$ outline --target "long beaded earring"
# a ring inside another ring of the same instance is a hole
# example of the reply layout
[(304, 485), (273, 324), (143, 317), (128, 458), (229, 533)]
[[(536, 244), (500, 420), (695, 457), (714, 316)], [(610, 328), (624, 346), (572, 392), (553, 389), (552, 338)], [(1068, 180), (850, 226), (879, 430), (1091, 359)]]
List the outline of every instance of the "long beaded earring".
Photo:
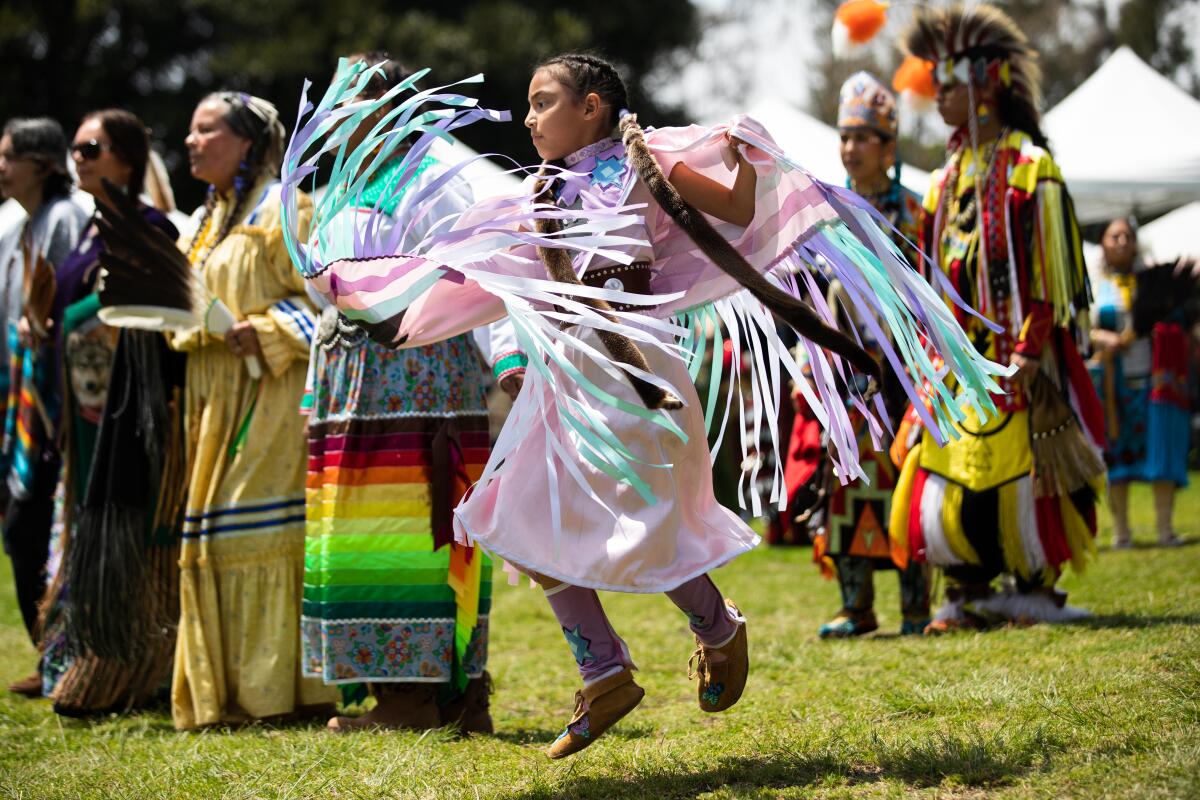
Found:
[(978, 107), (978, 123), (981, 125), (986, 125), (990, 122), (991, 112), (991, 108), (985, 103), (981, 103)]
[(248, 179), (249, 165), (244, 159), (239, 163), (239, 168), (234, 180), (234, 186), (237, 197), (241, 197), (248, 190)]

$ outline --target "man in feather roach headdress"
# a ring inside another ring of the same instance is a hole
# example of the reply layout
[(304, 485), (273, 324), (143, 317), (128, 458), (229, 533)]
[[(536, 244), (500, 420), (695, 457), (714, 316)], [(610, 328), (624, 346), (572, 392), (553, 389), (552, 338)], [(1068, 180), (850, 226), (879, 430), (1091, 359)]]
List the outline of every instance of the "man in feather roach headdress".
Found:
[[(1080, 569), (1094, 548), (1096, 498), (1105, 478), (1097, 453), (1103, 441), (1102, 414), (1075, 342), (1086, 334), (1089, 290), (1072, 203), (1041, 127), (1038, 57), (1012, 19), (992, 5), (980, 5), (919, 9), (903, 40), (904, 49), (932, 69), (938, 111), (952, 130), (945, 167), (934, 175), (924, 204), (927, 214), (921, 244), (960, 295), (989, 321), (960, 313), (960, 319), (978, 349), (991, 359), (1015, 367), (996, 399), (999, 415), (985, 420), (970, 412), (959, 426), (959, 437), (938, 449), (928, 432), (911, 436), (897, 451), (904, 459), (891, 514), (891, 534), (900, 557), (942, 565), (948, 578), (947, 601), (926, 631), (936, 632), (979, 623), (984, 616), (1053, 621), (1084, 613), (1067, 606), (1054, 584), (1068, 560)], [(998, 575), (1012, 576), (1009, 590), (996, 594), (991, 583)]]

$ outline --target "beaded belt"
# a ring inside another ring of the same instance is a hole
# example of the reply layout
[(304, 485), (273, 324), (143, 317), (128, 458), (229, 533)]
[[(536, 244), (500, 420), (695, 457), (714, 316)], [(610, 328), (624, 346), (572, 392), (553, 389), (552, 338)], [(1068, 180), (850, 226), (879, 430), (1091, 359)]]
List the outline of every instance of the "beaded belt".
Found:
[[(649, 262), (637, 262), (627, 265), (617, 265), (590, 270), (583, 275), (581, 279), (584, 284), (594, 287), (645, 295), (652, 295), (651, 284), (652, 273)], [(630, 311), (646, 311), (654, 306), (644, 305), (633, 305), (618, 303), (610, 303), (614, 310), (623, 312)]]

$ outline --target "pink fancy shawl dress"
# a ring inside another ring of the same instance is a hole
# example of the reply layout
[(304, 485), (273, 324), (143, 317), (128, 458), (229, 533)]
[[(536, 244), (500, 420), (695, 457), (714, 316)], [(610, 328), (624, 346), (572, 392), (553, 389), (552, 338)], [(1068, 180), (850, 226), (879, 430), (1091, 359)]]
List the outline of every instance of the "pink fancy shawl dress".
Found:
[[(309, 239), (288, 241), (297, 267), (319, 291), (376, 339), (406, 348), (464, 333), (507, 314), (530, 361), (525, 384), (479, 482), (455, 511), (459, 538), (493, 551), (520, 570), (591, 588), (636, 592), (666, 591), (754, 547), (759, 537), (713, 498), (707, 433), (715, 421), (724, 429), (738, 380), (719, 398), (722, 341), (732, 339), (736, 371), (746, 351), (752, 397), (752, 427), (774, 429), (781, 382), (791, 375), (829, 431), (840, 478), (864, 478), (844, 402), (850, 368), (837, 357), (805, 343), (813, 374), (811, 386), (776, 333), (773, 317), (732, 278), (711, 263), (650, 197), (616, 140), (604, 140), (574, 154), (563, 168), (546, 166), (552, 191), (481, 200), (466, 212), (434, 222), (425, 238), (404, 252), (372, 235), (370, 222), (341, 249), (321, 240), (323, 209), (319, 204)], [(750, 265), (796, 296), (808, 296), (826, 321), (833, 320), (816, 282), (837, 277), (859, 319), (870, 320), (874, 340), (886, 342), (885, 355), (937, 436), (970, 405), (987, 414), (1001, 368), (978, 356), (936, 291), (902, 259), (867, 203), (850, 192), (820, 183), (784, 154), (758, 123), (742, 116), (729, 125), (647, 131), (647, 144), (666, 175), (679, 161), (727, 185), (732, 180), (728, 135), (735, 135), (758, 174), (755, 216), (746, 228), (711, 220)], [(340, 150), (326, 135), (332, 119), (357, 119), (389, 103), (395, 108), (357, 152), (347, 155), (341, 145), (338, 163), (352, 177), (370, 157), (381, 164), (394, 140), (417, 138), (406, 157), (415, 167), (436, 141), (464, 123), (505, 118), (443, 89), (358, 102), (352, 81), (303, 111), (284, 166), (285, 198), (312, 172), (320, 152)], [(580, 275), (596, 268), (650, 262), (650, 294), (633, 294), (613, 280), (598, 288), (554, 283), (533, 250), (536, 246), (568, 249)], [(637, 375), (670, 389), (687, 404), (679, 411), (648, 411), (626, 378), (631, 368), (612, 363), (595, 331), (616, 330), (638, 343), (653, 373)], [(852, 396), (853, 406), (868, 418), (879, 443), (885, 418), (879, 398)], [(640, 308), (616, 313), (616, 324), (576, 299), (582, 295)], [(702, 404), (693, 385), (712, 347), (708, 402)], [(561, 236), (533, 233), (537, 218), (561, 219), (565, 229)], [(960, 400), (944, 387), (942, 361), (959, 382)], [(770, 501), (783, 502), (783, 478), (777, 469)], [(931, 398), (917, 394), (922, 382), (934, 387)], [(752, 511), (760, 513), (760, 499), (751, 491)], [(432, 207), (438, 186), (427, 189)]]

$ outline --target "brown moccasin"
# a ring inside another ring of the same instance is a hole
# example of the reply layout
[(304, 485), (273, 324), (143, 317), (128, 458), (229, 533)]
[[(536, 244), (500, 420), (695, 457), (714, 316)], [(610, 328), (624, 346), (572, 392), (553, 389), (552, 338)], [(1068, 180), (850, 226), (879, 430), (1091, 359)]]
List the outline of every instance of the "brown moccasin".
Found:
[(374, 708), (359, 717), (335, 716), (327, 722), (327, 729), (338, 734), (372, 730), (431, 730), (442, 726), (436, 700), (436, 685), (428, 683), (412, 683), (380, 684), (372, 684), (372, 690), (376, 694), (377, 702)]
[(480, 678), (470, 679), (464, 692), (449, 703), (439, 706), (439, 712), (442, 726), (457, 726), (462, 734), (478, 733), (490, 735), (494, 733), (494, 726), (489, 709), (490, 704), (489, 697), (494, 690), (490, 674), (485, 671)]
[(585, 748), (638, 705), (644, 696), (644, 690), (634, 682), (631, 668), (625, 668), (621, 672), (591, 684), (576, 692), (575, 712), (571, 721), (560, 735), (546, 750), (548, 756), (555, 759), (565, 757)]
[(697, 639), (697, 647), (689, 663), (688, 678), (698, 677), (698, 700), (701, 710), (712, 713), (723, 711), (734, 705), (742, 695), (748, 675), (749, 664), (746, 622), (737, 606), (726, 598), (725, 603), (729, 610), (739, 621), (736, 633), (727, 643), (715, 648), (706, 646)]
[(11, 683), (7, 688), (9, 692), (31, 698), (39, 698), (43, 696), (43, 685), (41, 676), (37, 671), (20, 680)]

